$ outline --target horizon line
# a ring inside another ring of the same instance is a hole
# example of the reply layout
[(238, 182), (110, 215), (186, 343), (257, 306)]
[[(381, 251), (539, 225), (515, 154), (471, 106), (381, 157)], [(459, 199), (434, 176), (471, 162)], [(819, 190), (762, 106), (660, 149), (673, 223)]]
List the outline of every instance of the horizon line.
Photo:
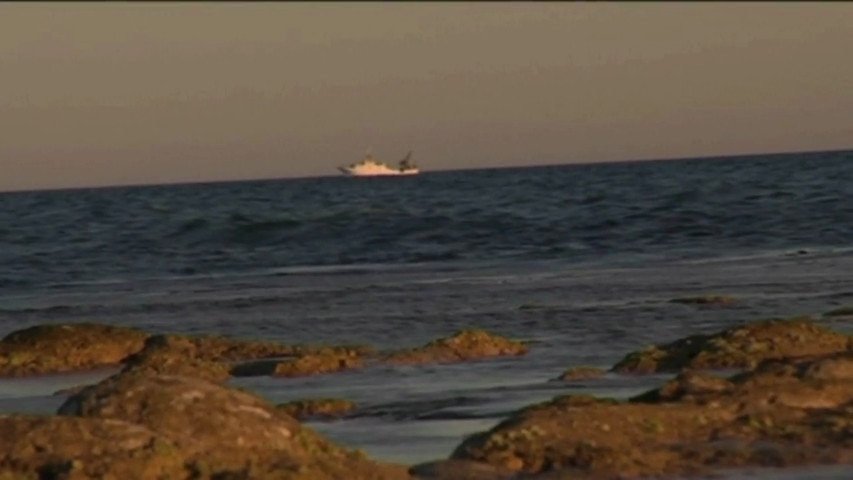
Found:
[[(452, 168), (444, 168), (422, 172), (418, 175), (428, 175), (433, 173), (462, 172), (556, 167), (589, 166), (608, 164), (652, 163), (657, 162), (686, 161), (745, 158), (765, 156), (784, 156), (806, 154), (835, 153), (853, 152), (853, 147), (839, 149), (821, 150), (781, 151), (743, 154), (709, 155), (690, 157), (663, 157), (632, 159), (625, 159), (545, 164), (507, 166)], [(48, 192), (63, 192), (81, 190), (128, 188), (141, 188), (202, 185), (213, 185), (235, 183), (252, 183), (331, 178), (345, 178), (342, 174), (331, 174), (277, 177), (224, 179), (179, 181), (156, 183), (126, 183), (86, 186), (56, 187), (22, 189), (0, 190), (0, 194)]]

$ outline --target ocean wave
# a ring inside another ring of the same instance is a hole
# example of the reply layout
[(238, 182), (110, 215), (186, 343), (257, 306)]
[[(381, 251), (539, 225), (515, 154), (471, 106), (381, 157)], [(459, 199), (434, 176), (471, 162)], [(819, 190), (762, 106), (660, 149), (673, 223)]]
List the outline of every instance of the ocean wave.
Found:
[(170, 236), (173, 237), (177, 237), (197, 231), (207, 229), (211, 223), (206, 219), (201, 217), (197, 217), (185, 221), (178, 226)]
[(242, 214), (237, 213), (231, 215), (229, 219), (230, 227), (241, 233), (252, 233), (273, 230), (285, 229), (301, 225), (300, 221), (296, 219), (288, 217), (268, 218), (247, 216)]
[(292, 267), (531, 260), (565, 262), (689, 259), (848, 247), (853, 234), (853, 209), (846, 200), (853, 197), (853, 166), (844, 152), (743, 159), (723, 159), (438, 173), (404, 182), (348, 182), (340, 178), (84, 190), (0, 195), (4, 208), (0, 210), (0, 262), (9, 273), (0, 278), (2, 287), (72, 284), (106, 278), (138, 278), (226, 275)]

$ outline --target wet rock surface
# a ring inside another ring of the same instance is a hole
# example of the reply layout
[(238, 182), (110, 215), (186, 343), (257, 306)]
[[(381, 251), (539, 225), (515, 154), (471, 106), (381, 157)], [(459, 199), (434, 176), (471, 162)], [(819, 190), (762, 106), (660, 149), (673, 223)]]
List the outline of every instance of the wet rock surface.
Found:
[(210, 361), (224, 361), (228, 362), (252, 360), (279, 357), (300, 356), (310, 354), (333, 352), (343, 355), (355, 356), (360, 355), (370, 355), (376, 353), (373, 347), (365, 345), (324, 346), (310, 345), (291, 345), (273, 342), (237, 339), (221, 337), (182, 337), (191, 342), (195, 345), (197, 353), (199, 359)]
[[(660, 387), (623, 402), (586, 396), (565, 395), (520, 410), (491, 430), (469, 437), (452, 454), (451, 459), (481, 462), (540, 478), (618, 478), (663, 477), (704, 474), (712, 470), (750, 466), (781, 467), (828, 463), (853, 463), (853, 351), (765, 360), (751, 370), (726, 378), (688, 369)], [(822, 333), (813, 337), (825, 341)]]
[(37, 326), (11, 333), (0, 342), (0, 376), (20, 376), (78, 371), (109, 365), (123, 365), (125, 371), (143, 371), (153, 374), (168, 374), (202, 378), (217, 382), (224, 382), (231, 376), (263, 376), (296, 377), (334, 372), (362, 367), (376, 360), (396, 364), (448, 363), (500, 356), (522, 355), (529, 349), (526, 344), (474, 329), (463, 330), (451, 336), (437, 339), (421, 347), (393, 352), (382, 355), (369, 345), (324, 346), (320, 345), (289, 345), (275, 342), (247, 340), (212, 336), (152, 335), (133, 329), (88, 323), (80, 324)]
[(152, 375), (147, 372), (126, 372), (114, 376), (68, 399), (59, 409), (59, 415), (89, 419), (120, 421), (143, 427), (174, 444), (188, 471), (182, 476), (168, 478), (315, 478), (319, 479), (350, 478), (396, 479), (409, 477), (403, 467), (372, 462), (358, 451), (351, 451), (337, 446), (301, 424), (289, 415), (251, 394), (203, 380), (170, 375)]
[(76, 478), (151, 479), (186, 478), (183, 459), (174, 443), (142, 426), (118, 420), (84, 418), (11, 415), (0, 417), (0, 478)]
[(633, 398), (633, 401), (651, 403), (673, 401), (690, 401), (715, 393), (725, 393), (730, 392), (734, 389), (734, 385), (726, 379), (712, 375), (688, 370), (681, 373), (674, 379), (667, 382), (659, 388), (644, 393)]
[[(11, 333), (0, 342), (0, 376), (21, 376), (79, 371), (110, 365), (123, 365), (125, 370), (145, 371), (152, 374), (174, 374), (222, 382), (230, 377), (234, 362), (273, 358), (279, 358), (265, 375), (295, 376), (330, 372), (361, 365), (360, 357), (376, 355), (375, 348), (363, 345), (323, 346), (297, 345), (209, 336), (151, 335), (135, 329), (90, 323), (77, 324), (36, 326)], [(278, 370), (274, 367), (280, 363), (284, 364)], [(282, 361), (281, 356), (291, 360)]]
[(747, 368), (753, 367), (763, 360), (825, 354), (847, 351), (853, 344), (849, 336), (831, 331), (810, 321), (794, 319), (790, 320), (772, 320), (727, 329), (713, 335), (696, 335), (665, 344), (647, 347), (646, 349), (628, 354), (611, 369), (616, 372), (633, 373), (676, 372), (684, 368), (698, 369)]
[(356, 409), (356, 404), (352, 401), (341, 399), (306, 399), (302, 400), (297, 400), (281, 404), (277, 406), (278, 409), (299, 420), (308, 419), (332, 419), (339, 418), (351, 412)]
[[(300, 423), (298, 419), (400, 415), (408, 406), (392, 404), (357, 410), (352, 402), (331, 398), (307, 399), (275, 406), (245, 391), (224, 386), (223, 381), (243, 367), (252, 374), (299, 376), (357, 368), (377, 358), (372, 349), (359, 347), (304, 347), (233, 340), (163, 335), (147, 336), (123, 360), (123, 370), (97, 384), (72, 391), (56, 417), (0, 416), (0, 478), (334, 479), (338, 478), (464, 480), (639, 478), (705, 474), (714, 470), (750, 466), (797, 466), (821, 463), (853, 463), (853, 354), (850, 337), (801, 320), (773, 320), (732, 328), (710, 335), (697, 335), (629, 355), (611, 371), (629, 373), (678, 372), (677, 376), (656, 388), (623, 401), (586, 395), (564, 395), (519, 410), (492, 429), (466, 438), (447, 459), (406, 467), (371, 461), (363, 453), (339, 447)], [(526, 353), (527, 345), (477, 330), (466, 330), (415, 349), (395, 352), (377, 360), (405, 364), (452, 362)], [(594, 367), (573, 367), (559, 377), (568, 382), (615, 375)], [(726, 367), (746, 370), (726, 378), (709, 370)], [(454, 398), (452, 405), (476, 403), (476, 399)], [(254, 360), (234, 367), (233, 360)], [(35, 346), (18, 338), (13, 344)]]
[[(268, 445), (274, 448), (289, 442), (297, 425), (293, 419), (283, 415), (276, 415), (260, 399), (240, 391), (221, 387), (207, 381), (171, 375), (150, 375), (146, 373), (130, 372), (114, 376), (89, 389), (69, 398), (59, 409), (59, 414), (95, 418), (105, 418), (125, 421), (154, 428), (158, 432), (171, 438), (191, 454), (203, 454), (209, 451), (230, 450), (239, 446), (248, 448)], [(214, 435), (215, 439), (203, 440), (218, 430), (237, 435)], [(239, 434), (257, 429), (254, 434), (245, 439)]]
[(298, 377), (329, 373), (358, 368), (365, 365), (365, 360), (353, 353), (348, 354), (333, 350), (326, 350), (315, 353), (308, 353), (295, 357), (283, 360), (262, 360), (235, 365), (231, 370), (231, 375), (238, 377), (261, 376), (290, 377)]
[(88, 388), (95, 386), (93, 385), (78, 385), (76, 386), (57, 390), (52, 394), (55, 396), (69, 396), (78, 394), (82, 392)]
[(464, 329), (451, 336), (438, 339), (417, 348), (393, 352), (383, 357), (382, 360), (394, 364), (416, 364), (457, 362), (491, 357), (524, 355), (528, 350), (528, 346), (523, 343), (488, 333), (484, 330), (472, 329)]
[(19, 376), (84, 370), (102, 366), (118, 364), (126, 357), (142, 349), (147, 333), (135, 329), (88, 323), (72, 324), (40, 325), (10, 333), (0, 343), (0, 376)]
[(606, 375), (607, 370), (595, 367), (571, 367), (562, 373), (557, 379), (565, 381), (579, 381), (600, 378)]
[(441, 461), (429, 462), (411, 467), (408, 472), (419, 480), (513, 480), (519, 478), (514, 471), (494, 465), (467, 460), (450, 459)]
[(147, 339), (142, 350), (124, 359), (124, 372), (143, 372), (154, 375), (161, 374), (177, 375), (196, 378), (200, 378), (215, 382), (225, 382), (230, 376), (231, 365), (219, 361), (207, 360), (205, 355), (200, 354), (197, 344), (191, 338), (169, 335), (154, 335)]
[(151, 337), (141, 352), (126, 359), (126, 369), (144, 369), (153, 373), (174, 374), (207, 379), (213, 381), (225, 381), (231, 376), (302, 376), (332, 372), (362, 366), (361, 356), (374, 354), (374, 348), (367, 346), (340, 346), (334, 347), (291, 345), (216, 337), (193, 337), (173, 335), (157, 335)]
[(307, 354), (294, 359), (281, 362), (276, 365), (271, 375), (278, 377), (296, 377), (326, 373), (330, 373), (363, 367), (364, 362), (360, 357), (356, 356), (340, 354), (335, 352), (325, 352), (314, 354)]

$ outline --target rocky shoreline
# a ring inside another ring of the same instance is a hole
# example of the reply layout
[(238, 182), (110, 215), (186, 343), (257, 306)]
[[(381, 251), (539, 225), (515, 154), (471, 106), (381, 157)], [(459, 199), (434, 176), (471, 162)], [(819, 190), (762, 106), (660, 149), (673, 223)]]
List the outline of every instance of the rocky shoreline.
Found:
[[(264, 375), (286, 378), (319, 375), (382, 364), (401, 365), (461, 362), (527, 354), (530, 345), (471, 328), (408, 350), (381, 352), (367, 345), (293, 345), (215, 337), (152, 335), (135, 329), (96, 324), (41, 325), (14, 332), (0, 341), (0, 376), (9, 378), (79, 371), (115, 365), (122, 370), (97, 384), (57, 393), (69, 396), (53, 416), (0, 415), (0, 479), (82, 478), (153, 479), (426, 479), (443, 480), (664, 478), (746, 466), (788, 466), (853, 463), (853, 336), (837, 332), (807, 318), (766, 320), (731, 328), (709, 335), (696, 335), (629, 353), (608, 371), (571, 364), (557, 382), (594, 381), (607, 375), (641, 375), (668, 371), (676, 377), (660, 386), (624, 401), (581, 395), (564, 395), (518, 410), (493, 428), (464, 439), (448, 459), (410, 467), (372, 460), (361, 451), (340, 447), (299, 422), (308, 418), (332, 419), (357, 414), (360, 406), (344, 398), (303, 399), (276, 406), (249, 392), (224, 385), (232, 377)], [(736, 375), (718, 375), (720, 369), (736, 369)]]

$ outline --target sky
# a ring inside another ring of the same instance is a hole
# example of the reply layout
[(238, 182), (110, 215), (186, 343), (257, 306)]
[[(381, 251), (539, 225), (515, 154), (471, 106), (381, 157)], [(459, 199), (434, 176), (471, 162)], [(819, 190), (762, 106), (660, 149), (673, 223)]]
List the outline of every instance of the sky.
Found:
[(396, 162), (410, 150), (423, 171), (853, 148), (853, 3), (630, 2), (400, 2), (282, 3), (268, 2), (126, 2), (76, 3), (0, 2), (0, 191), (72, 187), (335, 175), (337, 166), (359, 160), (370, 146), (378, 159)]

